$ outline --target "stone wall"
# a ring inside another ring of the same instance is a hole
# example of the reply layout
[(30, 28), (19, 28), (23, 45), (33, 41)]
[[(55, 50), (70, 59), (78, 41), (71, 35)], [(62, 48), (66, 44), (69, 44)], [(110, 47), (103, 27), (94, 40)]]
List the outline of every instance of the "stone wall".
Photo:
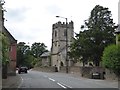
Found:
[(67, 42), (68, 46), (70, 45), (73, 39), (74, 35), (74, 25), (73, 21), (67, 23), (63, 22), (59, 22), (61, 21), (58, 22), (54, 24), (53, 23), (52, 30), (52, 41), (51, 54), (51, 58), (52, 66), (55, 66), (55, 64), (58, 68), (59, 71), (61, 64), (60, 66), (62, 60), (63, 65), (66, 66), (65, 57), (66, 59), (66, 48), (69, 48), (68, 49), (69, 52), (69, 49), (70, 48), (66, 47), (66, 35), (67, 37)]
[(40, 66), (42, 67), (34, 67), (33, 70), (35, 70), (43, 72), (54, 72), (55, 71), (54, 67), (46, 67)]
[[(100, 67), (95, 68), (97, 67), (86, 67), (72, 66), (74, 67), (70, 67), (68, 72), (72, 74), (74, 74), (78, 75), (82, 77), (89, 78), (91, 78), (91, 73), (94, 72), (98, 72), (102, 73), (105, 72), (105, 75), (104, 76), (106, 80), (118, 80), (117, 76), (110, 70)], [(44, 72), (55, 72), (55, 67), (37, 67), (33, 69)], [(60, 71), (58, 72), (65, 73), (66, 73), (66, 67), (60, 67)], [(101, 77), (102, 79), (104, 78), (102, 77)]]
[(110, 70), (106, 69), (105, 72), (106, 70), (105, 78), (108, 80), (118, 80), (117, 76), (114, 74), (112, 70)]

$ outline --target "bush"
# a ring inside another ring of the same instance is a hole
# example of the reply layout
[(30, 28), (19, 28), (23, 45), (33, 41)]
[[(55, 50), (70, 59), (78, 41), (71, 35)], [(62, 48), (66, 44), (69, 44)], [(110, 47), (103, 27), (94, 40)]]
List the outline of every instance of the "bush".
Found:
[(117, 76), (119, 76), (120, 74), (120, 45), (111, 45), (107, 47), (106, 47), (104, 51), (103, 50), (102, 62), (105, 67), (109, 69), (112, 69)]

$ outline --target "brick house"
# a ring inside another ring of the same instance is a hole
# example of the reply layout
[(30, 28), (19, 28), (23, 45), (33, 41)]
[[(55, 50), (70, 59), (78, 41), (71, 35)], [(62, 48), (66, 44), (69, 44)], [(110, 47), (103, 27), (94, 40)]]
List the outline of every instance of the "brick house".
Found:
[(9, 62), (7, 66), (8, 66), (7, 70), (7, 74), (10, 75), (16, 75), (16, 63), (17, 57), (16, 59), (17, 51), (17, 41), (10, 33), (5, 27), (3, 27), (3, 31), (7, 36), (9, 40)]
[(7, 38), (8, 36), (9, 44), (9, 63), (7, 65), (7, 71), (4, 71), (9, 75), (16, 75), (16, 53), (17, 45), (17, 41), (5, 27), (4, 24), (4, 10), (2, 6), (4, 3), (3, 4), (1, 0), (0, 3), (0, 31), (1, 31), (6, 34)]

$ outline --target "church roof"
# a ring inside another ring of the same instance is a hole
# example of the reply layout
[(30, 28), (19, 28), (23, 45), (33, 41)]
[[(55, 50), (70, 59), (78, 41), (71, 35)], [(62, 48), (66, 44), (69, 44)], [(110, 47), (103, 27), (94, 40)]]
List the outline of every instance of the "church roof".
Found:
[(117, 30), (116, 29), (115, 33), (120, 33), (120, 25), (119, 23)]
[(40, 56), (42, 57), (46, 57), (50, 56), (50, 52), (45, 52)]

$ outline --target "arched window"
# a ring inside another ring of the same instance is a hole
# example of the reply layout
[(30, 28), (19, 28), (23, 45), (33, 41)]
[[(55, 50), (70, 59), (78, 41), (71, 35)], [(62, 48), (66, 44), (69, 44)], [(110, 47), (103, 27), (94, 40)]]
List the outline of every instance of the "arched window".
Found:
[(63, 66), (64, 66), (63, 62), (61, 60), (60, 65)]

